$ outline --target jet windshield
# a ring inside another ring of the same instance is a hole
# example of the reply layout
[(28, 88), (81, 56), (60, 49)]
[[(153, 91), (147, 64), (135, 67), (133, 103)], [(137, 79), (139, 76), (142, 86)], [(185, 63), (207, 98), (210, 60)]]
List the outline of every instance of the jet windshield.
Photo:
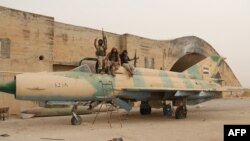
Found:
[(73, 69), (72, 71), (79, 72), (87, 72), (92, 73), (92, 72), (88, 65), (86, 64), (84, 64), (78, 67)]
[(98, 68), (98, 60), (82, 60), (80, 63), (81, 67), (83, 65), (87, 65), (92, 73), (97, 73), (98, 71), (97, 72)]

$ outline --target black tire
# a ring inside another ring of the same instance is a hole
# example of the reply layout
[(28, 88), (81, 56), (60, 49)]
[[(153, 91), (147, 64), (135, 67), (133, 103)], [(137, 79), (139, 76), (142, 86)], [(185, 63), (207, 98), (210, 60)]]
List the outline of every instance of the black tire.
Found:
[(172, 108), (170, 104), (166, 105), (164, 105), (163, 108), (163, 112), (164, 116), (171, 117), (173, 112)]
[(141, 115), (150, 115), (151, 113), (151, 107), (147, 107), (149, 108), (140, 108), (140, 111)]
[(178, 119), (183, 119), (187, 117), (187, 110), (185, 106), (179, 106), (176, 110), (175, 114), (175, 118)]
[(142, 101), (140, 105), (140, 111), (141, 115), (150, 115), (151, 113), (151, 107), (148, 102), (144, 101)]
[(74, 125), (80, 125), (82, 121), (81, 117), (77, 115), (77, 119), (78, 118), (77, 120), (73, 115), (71, 119), (71, 124)]

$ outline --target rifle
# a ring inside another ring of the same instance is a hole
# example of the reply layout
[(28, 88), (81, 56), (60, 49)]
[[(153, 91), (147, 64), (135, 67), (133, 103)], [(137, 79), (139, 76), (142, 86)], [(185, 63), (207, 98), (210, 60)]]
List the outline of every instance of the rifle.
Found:
[(105, 33), (102, 27), (102, 34), (103, 42), (106, 38)]
[(107, 39), (104, 31), (102, 27), (102, 37), (105, 50), (107, 47)]
[(135, 50), (134, 61), (134, 67), (136, 67), (137, 59), (137, 53), (136, 55), (137, 50)]

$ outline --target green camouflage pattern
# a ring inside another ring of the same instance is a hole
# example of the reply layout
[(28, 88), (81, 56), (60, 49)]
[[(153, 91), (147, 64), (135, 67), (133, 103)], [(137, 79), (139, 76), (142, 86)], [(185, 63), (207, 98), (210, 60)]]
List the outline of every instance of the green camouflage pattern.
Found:
[(221, 86), (215, 82), (212, 78), (217, 71), (217, 66), (224, 60), (218, 56), (210, 56), (181, 73), (175, 72), (142, 68), (136, 68), (131, 77), (128, 72), (121, 66), (118, 71), (117, 69), (115, 77), (107, 74), (102, 74), (96, 73), (96, 60), (92, 58), (87, 60), (81, 60), (81, 65), (77, 68), (71, 71), (63, 72), (53, 72), (31, 73), (17, 74), (15, 82), (5, 83), (0, 84), (0, 91), (14, 94), (17, 99), (43, 101), (100, 101), (106, 99), (113, 99), (118, 98), (127, 101), (144, 101), (157, 100), (159, 101), (172, 100), (177, 97), (192, 97), (193, 102), (195, 99), (213, 97), (222, 91)]

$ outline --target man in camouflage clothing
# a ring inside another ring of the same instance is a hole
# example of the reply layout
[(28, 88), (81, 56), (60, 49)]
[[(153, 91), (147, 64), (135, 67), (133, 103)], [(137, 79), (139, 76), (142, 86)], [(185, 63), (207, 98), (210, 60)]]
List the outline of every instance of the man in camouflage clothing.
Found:
[(96, 56), (98, 60), (98, 70), (99, 72), (103, 71), (104, 67), (104, 59), (106, 55), (107, 45), (107, 39), (105, 35), (104, 36), (104, 32), (102, 32), (103, 38), (104, 39), (99, 39), (97, 43), (97, 39), (95, 39), (94, 44), (94, 45), (96, 49)]

